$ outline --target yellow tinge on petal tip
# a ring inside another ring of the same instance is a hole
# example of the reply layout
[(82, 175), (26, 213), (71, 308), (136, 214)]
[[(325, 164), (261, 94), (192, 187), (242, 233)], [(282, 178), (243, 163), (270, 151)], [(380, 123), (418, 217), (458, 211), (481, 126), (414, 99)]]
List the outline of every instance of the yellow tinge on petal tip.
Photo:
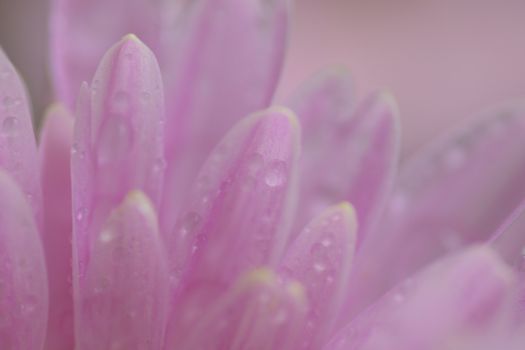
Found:
[(153, 204), (149, 198), (146, 194), (139, 190), (133, 190), (128, 192), (123, 202), (123, 206), (132, 206), (138, 209), (150, 223), (151, 225), (156, 226), (157, 224), (157, 215)]

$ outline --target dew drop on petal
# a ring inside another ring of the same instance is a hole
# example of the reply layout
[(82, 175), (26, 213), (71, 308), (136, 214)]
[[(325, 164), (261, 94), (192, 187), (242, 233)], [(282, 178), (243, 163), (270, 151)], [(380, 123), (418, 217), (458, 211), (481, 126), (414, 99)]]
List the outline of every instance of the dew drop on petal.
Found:
[(83, 208), (80, 208), (77, 212), (76, 217), (77, 221), (81, 221), (86, 217), (87, 213), (87, 209)]
[(278, 187), (283, 186), (286, 181), (286, 163), (282, 161), (278, 160), (272, 162), (266, 170), (265, 177), (265, 183), (270, 187)]
[(133, 132), (130, 123), (121, 117), (117, 116), (111, 116), (103, 124), (98, 145), (97, 159), (99, 164), (105, 164), (120, 160), (126, 157), (130, 150), (133, 143)]
[(2, 134), (6, 136), (13, 136), (16, 134), (18, 126), (18, 120), (17, 118), (12, 116), (8, 116), (3, 120), (2, 125)]
[(319, 273), (321, 273), (325, 271), (326, 269), (326, 265), (320, 262), (315, 262), (313, 265), (315, 271)]

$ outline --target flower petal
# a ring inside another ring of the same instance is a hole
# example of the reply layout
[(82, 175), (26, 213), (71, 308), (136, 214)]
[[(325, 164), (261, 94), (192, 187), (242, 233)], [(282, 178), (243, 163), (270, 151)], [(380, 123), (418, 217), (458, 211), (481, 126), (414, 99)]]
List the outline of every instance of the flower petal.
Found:
[(437, 258), (464, 245), (486, 241), (500, 225), (511, 211), (525, 198), (525, 126), (525, 105), (514, 104), (491, 113), (485, 118), (461, 129), (432, 145), (404, 167), (384, 217), (378, 227), (363, 246), (356, 260), (352, 281), (367, 280), (366, 285), (352, 283), (350, 299), (353, 306), (348, 312), (349, 318), (368, 305), (375, 299), (398, 282)]
[(326, 340), (335, 325), (347, 291), (349, 274), (355, 248), (357, 225), (354, 209), (346, 202), (327, 209), (304, 229), (289, 249), (281, 266), (281, 271), (291, 278), (300, 282), (306, 289), (309, 305), (306, 324), (301, 339), (301, 345), (296, 349), (319, 349)]
[(475, 334), (482, 335), (496, 325), (506, 311), (509, 304), (513, 298), (514, 279), (512, 273), (493, 251), (485, 247), (475, 247), (443, 260), (425, 270), (412, 279), (408, 279), (385, 296), (376, 304), (367, 310), (340, 332), (325, 348), (330, 350), (345, 349), (365, 350), (396, 349), (426, 349), (445, 348), (461, 336)]
[(133, 35), (128, 35), (108, 51), (101, 63), (93, 81), (91, 92), (86, 92), (85, 86), (81, 92), (73, 148), (73, 197), (75, 215), (78, 223), (75, 223), (76, 249), (83, 252), (78, 256), (80, 266), (88, 260), (89, 232), (98, 232), (105, 221), (110, 210), (121, 201), (129, 190), (138, 189), (143, 190), (156, 205), (159, 200), (165, 164), (163, 153), (163, 98), (161, 77), (155, 58), (149, 49)]
[(40, 225), (42, 216), (41, 189), (38, 175), (38, 158), (36, 144), (29, 107), (29, 103), (24, 85), (18, 74), (2, 50), (0, 48), (0, 166), (6, 170), (20, 187), (30, 203), (38, 225)]
[(508, 221), (497, 231), (500, 231), (494, 238), (491, 243), (492, 247), (496, 250), (507, 264), (515, 268), (515, 270), (525, 277), (525, 202), (514, 211)]
[(73, 132), (73, 118), (69, 111), (59, 105), (55, 105), (48, 110), (40, 137), (40, 161), (41, 179), (43, 191), (44, 216), (43, 243), (46, 257), (49, 285), (49, 314), (45, 349), (54, 350), (68, 350), (74, 348), (73, 319), (73, 307), (71, 277), (72, 273), (71, 267), (72, 251), (71, 240), (72, 227), (70, 163), (70, 155)]
[(152, 0), (148, 1), (140, 0), (52, 0), (51, 5), (51, 20), (50, 24), (51, 32), (51, 58), (54, 83), (58, 99), (70, 107), (74, 106), (76, 94), (82, 82), (91, 79), (104, 52), (125, 34), (132, 32), (140, 36), (155, 53), (161, 54), (165, 48), (162, 41), (168, 20), (173, 22), (176, 14), (177, 1)]
[(164, 75), (176, 77), (166, 82), (168, 107), (166, 153), (169, 163), (164, 207), (161, 215), (162, 227), (169, 228), (173, 226), (173, 214), (180, 206), (187, 193), (187, 189), (211, 150), (234, 123), (254, 111), (269, 107), (280, 73), (284, 57), (288, 17), (288, 0), (263, 1), (259, 0), (202, 0), (189, 2), (182, 15), (181, 35), (182, 41), (177, 51), (176, 59), (171, 71), (163, 70)]
[(346, 74), (338, 72), (328, 72), (313, 81), (291, 101), (292, 107), (304, 124), (304, 155), (301, 161), (301, 174), (303, 174), (300, 193), (301, 210), (297, 218), (296, 228), (304, 225), (307, 218), (317, 215), (326, 207), (342, 200), (348, 200), (355, 206), (360, 226), (359, 243), (363, 239), (382, 208), (391, 186), (398, 159), (399, 135), (399, 123), (393, 99), (387, 93), (372, 95), (354, 110), (351, 80)]
[(0, 171), (0, 342), (2, 350), (27, 350), (42, 349), (45, 340), (48, 305), (48, 289), (44, 255), (32, 212), (26, 201), (26, 197), (12, 178), (5, 171)]
[[(211, 154), (196, 180), (191, 199), (179, 218), (172, 234), (168, 239), (167, 248), (170, 252), (170, 270), (173, 289), (179, 285), (179, 281), (184, 280), (173, 316), (180, 318), (188, 312), (193, 312), (187, 300), (198, 298), (198, 289), (203, 298), (199, 304), (204, 310), (208, 304), (242, 273), (252, 268), (265, 265), (276, 266), (281, 258), (287, 240), (295, 201), (293, 194), (299, 143), (298, 126), (296, 119), (288, 110), (273, 108), (250, 116), (236, 125)], [(174, 322), (169, 328), (174, 333), (177, 326)]]
[(254, 349), (267, 350), (276, 349), (285, 350), (296, 349), (296, 344), (305, 315), (305, 298), (300, 285), (295, 282), (284, 284), (270, 271), (265, 269), (261, 269), (250, 272), (242, 278), (233, 288), (216, 300), (211, 308), (204, 314), (198, 316), (191, 328), (178, 328), (174, 348), (184, 350), (198, 349), (221, 350), (235, 350)]
[(86, 277), (81, 285), (77, 302), (76, 328), (77, 346), (78, 350), (93, 349), (115, 349), (130, 350), (149, 349), (154, 350), (161, 349), (166, 318), (168, 297), (168, 278), (164, 253), (158, 228), (155, 210), (152, 204), (144, 194), (138, 191), (131, 191), (120, 206), (114, 210), (101, 231), (91, 239), (91, 257), (86, 270)]

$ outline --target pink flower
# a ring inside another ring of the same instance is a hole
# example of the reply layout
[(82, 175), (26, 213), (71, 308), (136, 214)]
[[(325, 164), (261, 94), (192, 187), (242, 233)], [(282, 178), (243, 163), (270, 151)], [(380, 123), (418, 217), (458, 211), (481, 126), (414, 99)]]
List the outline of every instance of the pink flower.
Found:
[[(15, 70), (4, 54), (0, 55), (0, 349), (21, 350), (290, 349), (477, 349), (484, 346), (520, 350), (525, 343), (523, 297), (523, 255), (525, 220), (525, 118), (521, 104), (507, 105), (427, 148), (398, 171), (399, 125), (391, 96), (379, 92), (356, 104), (350, 79), (344, 72), (328, 71), (314, 78), (283, 104), (290, 108), (271, 106), (284, 55), (289, 9), (286, 1), (235, 0), (183, 2), (55, 0), (52, 18), (53, 69), (57, 98), (66, 105), (49, 108), (37, 151), (25, 91)], [(136, 32), (152, 49), (130, 33), (109, 48), (96, 68), (97, 60), (118, 37), (128, 31)]]

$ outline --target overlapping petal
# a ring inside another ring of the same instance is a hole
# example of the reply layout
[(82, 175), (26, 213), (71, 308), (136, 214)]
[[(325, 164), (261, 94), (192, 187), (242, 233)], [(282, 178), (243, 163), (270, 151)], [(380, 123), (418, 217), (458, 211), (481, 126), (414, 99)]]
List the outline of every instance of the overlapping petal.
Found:
[(487, 116), (472, 123), (430, 146), (405, 165), (386, 213), (377, 229), (364, 244), (357, 260), (353, 281), (368, 281), (352, 286), (349, 318), (398, 282), (442, 255), (473, 243), (486, 241), (525, 197), (525, 114), (522, 104), (511, 104), (490, 112)]
[(283, 62), (288, 22), (288, 0), (269, 1), (251, 0), (203, 0), (188, 3), (181, 28), (182, 41), (177, 56), (177, 64), (164, 75), (174, 78), (167, 83), (168, 119), (167, 123), (166, 152), (169, 162), (165, 196), (161, 219), (163, 228), (171, 229), (174, 223), (172, 216), (186, 197), (188, 188), (208, 154), (227, 131), (240, 119), (253, 112), (269, 106), (278, 80)]
[(325, 348), (330, 350), (349, 349), (361, 350), (402, 349), (408, 350), (417, 349), (449, 349), (463, 337), (475, 335), (482, 336), (499, 326), (514, 298), (515, 279), (511, 271), (497, 256), (493, 251), (485, 247), (475, 247), (445, 259), (431, 266), (413, 278), (408, 279), (388, 293), (376, 304), (367, 310), (342, 330)]
[(84, 282), (76, 300), (77, 305), (76, 332), (76, 349), (83, 350), (99, 349), (132, 350), (161, 350), (168, 303), (168, 278), (165, 255), (158, 229), (157, 217), (154, 206), (142, 192), (134, 191), (129, 193), (120, 206), (113, 211), (101, 230), (90, 238), (91, 259), (86, 268)]
[(175, 20), (180, 1), (145, 0), (52, 0), (51, 5), (51, 60), (56, 97), (70, 108), (74, 107), (78, 90), (83, 81), (89, 81), (95, 73), (98, 63), (105, 52), (117, 41), (126, 34), (132, 32), (138, 35), (154, 52), (162, 57), (165, 48), (166, 34), (170, 33), (171, 29), (175, 24)]
[(73, 117), (68, 110), (58, 104), (49, 108), (45, 117), (43, 128), (41, 132), (39, 149), (40, 155), (40, 170), (43, 194), (44, 221), (42, 237), (46, 259), (49, 284), (49, 314), (45, 349), (54, 350), (68, 350), (74, 348), (73, 315), (73, 307), (71, 275), (72, 248), (71, 244), (72, 234), (71, 190), (70, 169), (70, 154), (73, 132)]
[(173, 285), (181, 288), (168, 333), (182, 332), (195, 321), (192, 317), (196, 317), (242, 273), (254, 267), (265, 266), (275, 267), (282, 255), (286, 244), (294, 205), (294, 191), (299, 142), (299, 131), (297, 121), (290, 111), (280, 108), (273, 108), (255, 114), (239, 123), (228, 133), (211, 154), (198, 176), (189, 202), (181, 214), (167, 244), (167, 249), (170, 253), (170, 271)]
[(42, 216), (41, 189), (38, 175), (38, 158), (35, 137), (32, 125), (29, 103), (25, 88), (21, 79), (4, 52), (0, 48), (0, 166), (10, 174), (23, 191), (32, 208), (38, 226), (40, 226)]
[(151, 51), (133, 35), (128, 35), (110, 49), (102, 61), (92, 83), (91, 90), (84, 85), (80, 93), (73, 146), (72, 168), (75, 244), (75, 248), (79, 254), (76, 258), (82, 275), (82, 267), (89, 259), (89, 235), (97, 233), (112, 208), (122, 201), (127, 192), (133, 189), (139, 189), (145, 192), (156, 206), (159, 202), (165, 163), (163, 152), (163, 126), (164, 120), (162, 83), (157, 63)]
[(298, 215), (297, 225), (304, 225), (307, 219), (317, 214), (326, 207), (342, 200), (348, 200), (355, 206), (360, 226), (359, 243), (363, 239), (380, 212), (389, 193), (397, 165), (400, 138), (397, 111), (392, 97), (385, 93), (374, 94), (356, 107), (352, 91), (352, 83), (347, 73), (330, 71), (316, 78), (294, 97), (290, 103), (304, 126), (304, 155), (301, 162), (301, 209)]
[(295, 349), (319, 349), (326, 341), (333, 331), (348, 289), (348, 280), (356, 242), (357, 221), (354, 209), (345, 202), (329, 208), (308, 224), (288, 250), (280, 268), (281, 273), (300, 282), (305, 287), (309, 307), (300, 342), (296, 344)]
[(18, 185), (5, 171), (1, 170), (0, 175), (0, 345), (3, 350), (28, 350), (41, 349), (45, 341), (48, 306), (48, 288), (44, 255), (39, 234), (34, 219), (33, 213), (27, 202), (27, 198)]
[(226, 293), (215, 301), (212, 307), (199, 317), (192, 328), (179, 333), (179, 337), (176, 348), (183, 350), (201, 349), (218, 350), (239, 350), (252, 349), (269, 350), (278, 349), (287, 350), (296, 349), (296, 345), (299, 341), (306, 311), (306, 301), (304, 293), (300, 285), (292, 281), (282, 281), (270, 271), (265, 269), (259, 269), (249, 272), (243, 277)]

